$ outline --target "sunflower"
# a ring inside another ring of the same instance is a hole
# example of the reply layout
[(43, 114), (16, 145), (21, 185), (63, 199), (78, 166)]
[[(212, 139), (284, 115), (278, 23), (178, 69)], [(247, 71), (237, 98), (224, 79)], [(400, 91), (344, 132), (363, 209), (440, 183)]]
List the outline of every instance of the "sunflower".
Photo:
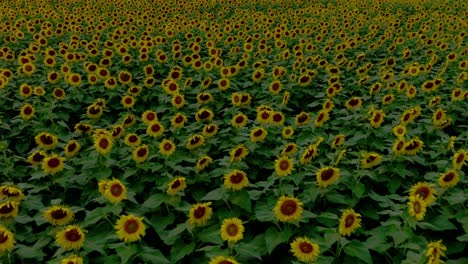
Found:
[(137, 147), (133, 150), (132, 157), (135, 162), (140, 163), (144, 162), (148, 157), (149, 155), (149, 149), (147, 145), (142, 145)]
[(114, 77), (110, 77), (106, 78), (104, 82), (104, 86), (108, 89), (111, 90), (115, 89), (115, 88), (117, 85), (118, 84), (116, 78)]
[(292, 137), (294, 133), (294, 128), (290, 126), (287, 126), (283, 128), (282, 133), (283, 138), (288, 139)]
[(181, 113), (178, 113), (172, 117), (171, 120), (171, 125), (175, 128), (182, 128), (187, 120), (186, 116)]
[(35, 142), (42, 148), (46, 150), (49, 150), (55, 147), (58, 143), (58, 138), (54, 135), (46, 132), (42, 132), (35, 137)]
[(57, 100), (61, 100), (65, 99), (66, 94), (64, 90), (61, 88), (55, 88), (52, 93), (53, 97)]
[(227, 189), (238, 191), (242, 189), (248, 185), (249, 181), (245, 172), (238, 170), (233, 170), (225, 175), (224, 178), (224, 185), (225, 185)]
[(127, 84), (131, 83), (132, 79), (132, 74), (130, 72), (126, 71), (120, 71), (118, 74), (118, 81), (122, 84)]
[(346, 101), (345, 105), (348, 110), (355, 109), (359, 109), (361, 107), (362, 103), (362, 99), (358, 97), (352, 97), (352, 98), (347, 101)]
[(13, 248), (15, 243), (14, 234), (9, 230), (1, 225), (0, 226), (0, 255), (3, 255), (4, 252), (11, 251)]
[(282, 126), (284, 124), (285, 120), (285, 119), (284, 115), (280, 112), (272, 112), (271, 120), (273, 123), (274, 124), (278, 126)]
[(188, 220), (190, 224), (195, 226), (200, 225), (204, 225), (211, 217), (213, 212), (211, 206), (212, 202), (209, 202), (205, 203), (198, 203), (192, 206), (189, 212), (189, 218)]
[(268, 109), (263, 109), (265, 110), (258, 111), (257, 114), (256, 120), (261, 124), (267, 124), (272, 122), (272, 117), (274, 112), (273, 111)]
[(117, 139), (121, 137), (125, 131), (125, 129), (122, 124), (117, 124), (112, 127), (112, 131), (111, 135), (113, 139)]
[(322, 167), (316, 174), (317, 184), (321, 187), (326, 187), (332, 184), (338, 180), (340, 176), (340, 171), (338, 168), (328, 167)]
[(413, 99), (416, 95), (417, 91), (416, 87), (412, 85), (413, 86), (409, 86), (406, 91), (406, 96), (411, 99), (412, 97)]
[(140, 86), (131, 86), (131, 87), (127, 89), (127, 94), (131, 95), (135, 97), (139, 95), (141, 93), (142, 89)]
[(468, 154), (463, 149), (459, 149), (453, 156), (452, 159), (452, 163), (453, 169), (457, 170), (461, 170), (462, 168), (468, 160)]
[(65, 250), (77, 250), (81, 248), (84, 243), (85, 237), (85, 235), (81, 228), (75, 225), (71, 225), (69, 226), (68, 226), (64, 229), (56, 233), (56, 236), (55, 236), (57, 244)]
[(160, 136), (164, 133), (165, 129), (159, 122), (155, 121), (155, 122), (150, 123), (147, 128), (146, 131), (147, 134), (155, 138), (159, 137)]
[(124, 109), (125, 108), (131, 108), (135, 105), (136, 101), (137, 100), (133, 97), (129, 95), (126, 95), (121, 98), (121, 103)]
[(251, 142), (259, 142), (263, 141), (266, 137), (268, 133), (264, 128), (259, 127), (255, 127), (251, 130), (250, 134), (250, 138)]
[(113, 203), (118, 203), (122, 201), (123, 200), (128, 199), (126, 195), (127, 191), (125, 186), (120, 180), (113, 178), (113, 180), (111, 180), (101, 181), (99, 185), (100, 189), (102, 193), (105, 198)]
[(428, 259), (428, 264), (436, 264), (443, 263), (443, 261), (439, 259), (446, 254), (444, 253), (447, 249), (447, 247), (446, 246), (442, 244), (442, 240), (437, 240), (439, 241), (434, 241), (429, 243), (427, 246), (426, 254), (425, 255)]
[(92, 125), (83, 123), (79, 122), (81, 123), (77, 123), (74, 127), (76, 133), (91, 133), (93, 128)]
[(19, 202), (23, 200), (25, 197), (21, 189), (18, 188), (14, 186), (8, 186), (2, 185), (4, 186), (0, 186), (0, 199), (7, 199), (13, 201)]
[(81, 83), (81, 76), (77, 73), (72, 73), (66, 76), (66, 81), (71, 85), (76, 87), (80, 85)]
[(213, 161), (211, 157), (204, 155), (206, 156), (204, 156), (197, 160), (196, 167), (198, 171), (200, 171), (207, 167), (207, 166)]
[(409, 192), (409, 196), (415, 196), (419, 197), (424, 201), (426, 205), (429, 205), (435, 201), (436, 199), (435, 195), (436, 193), (434, 186), (434, 184), (425, 182), (418, 182), (418, 183), (412, 186)]
[(16, 217), (19, 211), (19, 204), (21, 204), (17, 201), (6, 201), (2, 203), (0, 203), (0, 219), (5, 218), (12, 218)]
[(302, 165), (310, 163), (312, 159), (316, 157), (318, 153), (318, 145), (314, 144), (311, 144), (305, 149), (301, 156), (300, 160), (300, 164), (302, 164)]
[(234, 258), (230, 257), (220, 256), (216, 256), (211, 259), (208, 264), (239, 264)]
[(172, 140), (166, 139), (164, 139), (160, 142), (159, 147), (160, 153), (165, 156), (171, 156), (176, 149), (176, 147)]
[(290, 157), (291, 156), (295, 154), (298, 150), (298, 147), (296, 143), (288, 143), (283, 147), (281, 151), (281, 155)]
[(222, 79), (218, 80), (217, 85), (218, 83), (218, 88), (222, 91), (226, 91), (230, 86), (231, 84), (230, 79), (226, 78), (220, 78)]
[(441, 173), (438, 180), (438, 182), (439, 186), (443, 188), (447, 188), (455, 186), (460, 180), (459, 174), (458, 174), (456, 170), (452, 169), (451, 169), (444, 173)]
[(300, 114), (296, 115), (295, 120), (295, 125), (298, 126), (303, 126), (307, 124), (310, 120), (310, 116), (309, 114), (305, 112), (301, 112)]
[(72, 255), (68, 257), (61, 260), (61, 264), (83, 264), (83, 258), (80, 257), (75, 255)]
[(65, 225), (72, 221), (74, 217), (74, 214), (69, 208), (61, 206), (50, 206), (45, 212), (44, 210), (43, 216), (50, 224), (55, 225)]
[(109, 135), (100, 135), (94, 139), (94, 146), (97, 152), (103, 155), (104, 155), (108, 154), (111, 150), (113, 145), (113, 141), (111, 136)]
[(332, 100), (328, 98), (327, 98), (323, 104), (322, 105), (322, 110), (329, 112), (334, 108), (334, 104)]
[(243, 233), (245, 230), (241, 220), (238, 218), (229, 218), (223, 220), (220, 232), (221, 234), (221, 238), (231, 244), (231, 243), (235, 243), (242, 239), (243, 239)]
[(406, 155), (414, 155), (420, 151), (421, 151), (424, 145), (423, 141), (420, 140), (416, 137), (405, 143), (403, 150)]
[(88, 118), (92, 119), (96, 119), (100, 118), (103, 115), (104, 111), (103, 107), (102, 107), (98, 105), (93, 103), (87, 107), (87, 111), (86, 114)]
[(70, 140), (65, 147), (65, 156), (69, 158), (74, 156), (77, 154), (81, 147), (77, 141), (75, 140)]
[(33, 118), (35, 113), (35, 110), (33, 106), (28, 103), (27, 103), (25, 104), (24, 104), (20, 111), (20, 116), (25, 120), (29, 120)]
[(33, 89), (30, 85), (26, 84), (21, 84), (19, 88), (20, 91), (19, 92), (21, 96), (25, 98), (30, 97), (33, 93)]
[(269, 92), (275, 95), (279, 94), (282, 88), (282, 85), (280, 80), (273, 80), (275, 81), (271, 82), (268, 88)]
[(122, 215), (116, 223), (114, 228), (119, 239), (124, 241), (125, 243), (134, 242), (140, 240), (146, 234), (145, 231), (146, 228), (143, 222), (144, 217), (137, 217), (134, 215), (131, 214), (127, 215)]
[(215, 124), (208, 124), (203, 127), (203, 129), (202, 134), (206, 137), (212, 137), (217, 134), (218, 130), (218, 126)]
[(415, 217), (415, 219), (419, 221), (423, 220), (424, 217), (426, 212), (426, 204), (423, 199), (419, 196), (411, 196), (409, 197), (408, 206), (408, 212), (411, 216)]
[(247, 148), (242, 144), (235, 147), (235, 148), (231, 150), (230, 155), (230, 163), (240, 161), (247, 156), (249, 152)]
[(383, 110), (374, 110), (369, 114), (371, 115), (369, 119), (370, 119), (370, 123), (373, 128), (377, 128), (380, 127), (384, 120), (385, 114)]
[(28, 162), (32, 164), (32, 165), (36, 165), (42, 162), (45, 157), (46, 159), (47, 155), (44, 151), (36, 151), (34, 152), (28, 156)]
[(306, 237), (301, 237), (294, 239), (294, 241), (290, 243), (291, 250), (290, 248), (290, 250), (293, 254), (298, 260), (306, 263), (310, 263), (315, 261), (320, 253), (320, 248), (318, 244), (314, 243), (309, 239)]
[(298, 199), (294, 197), (281, 196), (278, 200), (273, 210), (274, 212), (275, 218), (282, 222), (298, 222), (301, 218), (303, 211), (303, 203)]
[(352, 209), (346, 209), (342, 214), (340, 218), (339, 229), (339, 231), (340, 235), (345, 236), (350, 236), (353, 232), (354, 234), (355, 230), (361, 226), (361, 215), (357, 213)]
[(332, 148), (336, 148), (343, 145), (345, 141), (345, 136), (342, 134), (337, 134), (334, 138), (332, 142), (331, 141), (331, 146)]
[(407, 131), (406, 126), (402, 124), (398, 124), (397, 126), (393, 127), (392, 132), (397, 138), (403, 138), (405, 135)]
[(319, 111), (317, 116), (314, 121), (314, 125), (317, 127), (319, 127), (323, 126), (323, 124), (329, 120), (329, 112), (327, 110), (323, 110), (323, 109)]
[(192, 136), (187, 140), (186, 145), (186, 147), (187, 149), (192, 150), (199, 147), (204, 144), (205, 140), (204, 136), (199, 134), (197, 134)]
[(182, 191), (187, 187), (186, 182), (186, 178), (184, 177), (175, 177), (172, 181), (167, 184), (167, 188), (166, 192), (167, 194), (172, 196)]
[(195, 115), (195, 117), (196, 121), (200, 122), (201, 121), (203, 122), (208, 121), (208, 122), (212, 120), (214, 116), (213, 112), (210, 110), (205, 108), (201, 108)]
[(286, 90), (283, 94), (282, 101), (281, 105), (284, 107), (286, 106), (289, 101), (290, 97), (290, 93), (287, 91)]
[(241, 113), (239, 113), (234, 116), (233, 117), (231, 121), (231, 125), (236, 128), (241, 128), (245, 126), (247, 124), (248, 118), (245, 114)]
[(196, 98), (197, 99), (197, 103), (201, 105), (205, 105), (209, 103), (214, 100), (214, 99), (211, 93), (207, 92), (201, 92), (203, 93), (199, 93)]
[(133, 133), (130, 133), (125, 136), (124, 143), (128, 146), (132, 148), (134, 148), (140, 145), (141, 143), (141, 139), (137, 134)]
[(45, 95), (45, 91), (43, 87), (39, 86), (36, 86), (34, 89), (34, 94), (38, 96), (42, 96)]
[(45, 157), (42, 162), (42, 167), (43, 171), (47, 174), (51, 174), (53, 175), (63, 170), (64, 168), (64, 161), (65, 159), (55, 154), (51, 155), (53, 156)]
[(368, 169), (373, 167), (381, 163), (382, 159), (382, 157), (380, 154), (373, 152), (369, 152), (371, 153), (364, 153), (360, 162), (362, 168), (364, 169)]

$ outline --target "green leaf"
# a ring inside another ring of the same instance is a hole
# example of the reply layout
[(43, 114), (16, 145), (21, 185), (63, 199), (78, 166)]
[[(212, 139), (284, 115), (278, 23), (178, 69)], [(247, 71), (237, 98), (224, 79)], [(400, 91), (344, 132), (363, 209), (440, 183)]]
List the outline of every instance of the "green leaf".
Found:
[(248, 192), (243, 190), (244, 191), (241, 191), (235, 192), (230, 195), (229, 200), (230, 201), (234, 204), (237, 205), (243, 209), (244, 209), (249, 212), (253, 211), (252, 210), (251, 205), (251, 200), (249, 195)]
[(167, 264), (171, 263), (161, 252), (160, 250), (155, 249), (143, 246), (141, 251), (142, 251), (140, 255), (142, 259), (150, 263)]
[(426, 223), (427, 222), (431, 224), (435, 227), (434, 231), (435, 231), (456, 230), (457, 228), (449, 219), (446, 215), (437, 215), (437, 216), (430, 218), (426, 219)]
[(288, 241), (292, 235), (292, 230), (288, 228), (286, 228), (281, 232), (278, 231), (277, 228), (272, 226), (272, 227), (268, 228), (266, 232), (265, 233), (265, 243), (268, 254), (270, 255), (276, 247), (280, 244)]
[(200, 231), (198, 235), (198, 238), (202, 241), (208, 243), (218, 244), (219, 245), (223, 243), (223, 241), (220, 236), (220, 230), (219, 226), (215, 225)]
[(141, 206), (141, 207), (149, 209), (155, 209), (159, 207), (166, 199), (167, 197), (165, 194), (157, 193), (148, 198)]
[(26, 246), (19, 244), (21, 245), (17, 245), (17, 247), (16, 254), (22, 258), (26, 259), (30, 259), (32, 258), (38, 260), (42, 260), (43, 258), (46, 254), (42, 252), (40, 248)]
[(193, 252), (196, 246), (197, 245), (193, 242), (192, 242), (189, 244), (185, 244), (184, 242), (180, 241), (174, 245), (171, 249), (171, 261), (172, 263), (176, 263), (183, 258)]
[(204, 196), (201, 200), (214, 200), (214, 201), (223, 199), (226, 195), (227, 193), (225, 188), (221, 187), (220, 187), (216, 189), (211, 191)]
[(345, 246), (344, 251), (348, 255), (356, 257), (362, 260), (367, 263), (373, 263), (372, 258), (367, 247), (366, 248), (365, 244), (359, 241), (353, 240)]
[(138, 250), (137, 251), (137, 246), (134, 244), (122, 244), (122, 245), (116, 248), (116, 252), (119, 257), (120, 257), (121, 261), (121, 263), (130, 263), (130, 258), (136, 254)]
[(91, 211), (86, 211), (87, 213), (85, 219), (83, 223), (83, 227), (86, 227), (92, 225), (96, 223), (103, 218), (108, 214), (109, 210), (107, 207), (99, 207), (97, 208), (96, 208)]
[(266, 244), (264, 236), (264, 234), (262, 234), (257, 236), (252, 240), (248, 242), (243, 240), (243, 242), (239, 242), (241, 243), (235, 245), (234, 248), (236, 252), (243, 256), (256, 258), (260, 260), (262, 255), (266, 254)]
[(364, 242), (367, 248), (371, 249), (377, 252), (382, 253), (386, 251), (391, 247), (392, 247), (392, 243), (387, 242), (387, 240), (385, 234), (381, 233), (378, 233), (378, 234), (370, 236), (366, 241), (367, 242)]
[(275, 219), (273, 209), (273, 207), (271, 207), (267, 204), (266, 203), (262, 204), (258, 204), (255, 209), (255, 214), (258, 221), (265, 222), (274, 221)]

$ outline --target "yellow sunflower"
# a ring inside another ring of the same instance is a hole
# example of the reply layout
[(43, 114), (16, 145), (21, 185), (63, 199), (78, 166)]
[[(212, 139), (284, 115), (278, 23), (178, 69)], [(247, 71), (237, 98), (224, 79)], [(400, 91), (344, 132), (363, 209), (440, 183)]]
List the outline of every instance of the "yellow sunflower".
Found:
[(281, 196), (278, 200), (273, 210), (274, 212), (275, 218), (282, 222), (298, 222), (301, 218), (303, 211), (303, 203), (298, 199), (294, 197)]
[(424, 145), (424, 142), (417, 138), (417, 137), (415, 138), (414, 138), (405, 143), (403, 150), (406, 155), (414, 155), (420, 151), (421, 151)]
[(379, 154), (374, 152), (370, 152), (368, 153), (364, 153), (360, 162), (363, 169), (368, 169), (373, 167), (381, 163), (382, 161), (382, 156)]
[(201, 146), (205, 141), (205, 139), (203, 135), (197, 134), (192, 136), (187, 140), (186, 144), (186, 148), (190, 150), (192, 150)]
[(248, 122), (248, 118), (245, 114), (241, 113), (239, 113), (234, 116), (233, 117), (231, 121), (231, 125), (236, 128), (240, 128), (244, 127), (247, 123)]
[(5, 218), (15, 218), (17, 215), (19, 211), (19, 202), (15, 201), (6, 201), (2, 203), (0, 203), (0, 219)]
[(358, 97), (352, 97), (352, 98), (347, 101), (346, 101), (345, 105), (348, 110), (355, 109), (359, 109), (361, 107), (362, 103), (362, 99)]
[(415, 196), (419, 197), (424, 201), (426, 205), (429, 205), (433, 203), (436, 199), (435, 194), (437, 194), (435, 188), (434, 184), (426, 182), (418, 182), (418, 183), (412, 186), (409, 192), (409, 196)]
[(230, 162), (236, 162), (240, 161), (245, 158), (248, 154), (248, 149), (242, 144), (237, 146), (230, 152)]
[(29, 155), (27, 161), (33, 165), (36, 165), (42, 162), (44, 158), (48, 157), (47, 156), (46, 152), (42, 151), (36, 151)]
[(383, 110), (374, 110), (369, 114), (371, 115), (369, 119), (370, 119), (370, 123), (373, 128), (377, 128), (380, 127), (384, 120), (385, 115), (386, 116)]
[(290, 245), (291, 249), (290, 250), (296, 258), (300, 261), (308, 263), (314, 262), (317, 258), (320, 253), (320, 248), (318, 244), (312, 242), (309, 238), (305, 237), (301, 237), (294, 239), (294, 240)]
[(165, 156), (171, 156), (176, 149), (176, 147), (172, 140), (166, 139), (164, 139), (160, 142), (159, 147), (160, 153)]
[(44, 210), (43, 216), (50, 224), (55, 225), (65, 225), (72, 221), (74, 217), (74, 214), (69, 208), (61, 206), (50, 206), (45, 212)]
[(172, 96), (171, 102), (172, 106), (178, 109), (182, 108), (185, 103), (185, 99), (183, 95), (179, 93), (176, 93), (176, 94)]
[(148, 125), (147, 130), (146, 128), (146, 133), (152, 137), (156, 138), (160, 136), (164, 133), (165, 129), (163, 125), (156, 121), (153, 122), (149, 124)]
[(1, 225), (0, 226), (0, 254), (1, 256), (4, 252), (11, 251), (13, 248), (15, 243), (14, 234), (9, 230)]
[(53, 175), (63, 170), (64, 168), (64, 161), (65, 159), (55, 154), (52, 155), (44, 158), (42, 163), (42, 167), (43, 171), (47, 174), (51, 174)]
[(242, 171), (238, 170), (233, 170), (225, 175), (224, 178), (224, 185), (225, 185), (227, 189), (238, 191), (242, 189), (248, 185), (249, 183), (246, 173)]
[(251, 142), (259, 142), (263, 141), (266, 137), (268, 133), (264, 128), (260, 127), (255, 127), (251, 130), (250, 134), (250, 138)]
[(183, 190), (187, 187), (186, 182), (186, 178), (184, 177), (175, 177), (172, 181), (167, 184), (167, 188), (166, 192), (167, 194), (172, 196)]
[(149, 155), (149, 150), (148, 145), (142, 145), (137, 147), (133, 150), (132, 157), (135, 162), (140, 163), (144, 162), (148, 157)]
[(283, 138), (288, 139), (292, 137), (294, 133), (294, 128), (290, 126), (287, 126), (283, 128), (282, 133)]
[(323, 109), (319, 111), (317, 116), (314, 121), (314, 125), (317, 127), (319, 127), (323, 126), (323, 124), (329, 120), (329, 112), (327, 110), (323, 110)]
[(322, 187), (326, 187), (334, 183), (339, 179), (340, 175), (340, 171), (338, 168), (328, 167), (323, 167), (316, 173), (316, 177), (318, 186)]
[(121, 124), (117, 124), (112, 127), (112, 132), (111, 134), (113, 139), (117, 139), (121, 137), (125, 132), (125, 128)]
[(61, 260), (61, 264), (83, 264), (83, 258), (80, 257), (75, 255), (72, 255), (68, 257)]
[(207, 166), (213, 161), (211, 157), (204, 155), (206, 156), (204, 156), (197, 160), (196, 167), (198, 171), (200, 171), (207, 167)]
[(111, 136), (109, 135), (103, 134), (105, 135), (101, 135), (95, 138), (94, 142), (94, 146), (97, 152), (103, 155), (104, 155), (108, 154), (111, 150), (113, 145), (113, 141)]
[(57, 244), (65, 250), (77, 250), (81, 248), (84, 243), (85, 239), (85, 235), (82, 229), (79, 227), (75, 225), (71, 225), (56, 233), (56, 236), (55, 236)]
[(318, 151), (318, 145), (314, 144), (311, 144), (305, 149), (301, 156), (300, 160), (300, 164), (306, 164), (310, 163), (313, 158), (317, 157)]
[(439, 259), (446, 254), (444, 253), (447, 249), (447, 247), (446, 246), (442, 244), (442, 240), (437, 240), (439, 241), (435, 241), (428, 243), (427, 248), (425, 256), (426, 256), (428, 260), (427, 264), (438, 264), (443, 263), (443, 261)]
[(239, 264), (234, 258), (230, 257), (220, 256), (216, 256), (210, 260), (208, 264)]
[(81, 147), (77, 141), (75, 140), (70, 140), (65, 147), (65, 156), (69, 158), (75, 156), (79, 151)]
[(136, 99), (132, 96), (130, 95), (126, 95), (121, 98), (121, 103), (124, 109), (125, 108), (131, 108), (135, 105), (136, 101)]
[(403, 138), (406, 134), (407, 130), (405, 125), (401, 124), (396, 125), (398, 126), (393, 127), (392, 132), (397, 138)]
[(25, 120), (29, 120), (33, 118), (35, 113), (35, 110), (33, 106), (28, 103), (27, 103), (23, 105), (23, 106), (20, 110), (20, 114), (21, 118)]
[(146, 228), (143, 222), (144, 217), (137, 217), (134, 215), (131, 214), (127, 215), (122, 215), (116, 223), (114, 227), (116, 230), (117, 236), (126, 243), (133, 242), (140, 240), (146, 234), (145, 231)]
[(468, 160), (468, 154), (463, 149), (459, 149), (453, 156), (452, 159), (452, 163), (453, 169), (457, 170), (461, 170), (462, 168)]
[(141, 118), (144, 123), (148, 125), (154, 122), (158, 121), (157, 113), (155, 111), (149, 110), (145, 110), (142, 114)]
[(9, 186), (3, 185), (1, 186), (0, 187), (0, 199), (8, 199), (12, 201), (20, 202), (21, 201), (25, 198), (24, 194), (21, 189), (18, 188), (14, 186)]
[(423, 220), (424, 217), (426, 212), (426, 204), (423, 199), (419, 196), (411, 196), (409, 197), (408, 206), (408, 212), (411, 216), (415, 217), (415, 219), (419, 221)]
[(124, 143), (128, 146), (132, 148), (134, 148), (140, 145), (141, 143), (141, 139), (137, 134), (133, 133), (128, 133), (130, 134), (127, 134), (124, 140)]
[(456, 170), (452, 169), (451, 169), (444, 173), (441, 173), (438, 180), (438, 182), (439, 186), (443, 188), (447, 188), (455, 186), (460, 180), (460, 177)]
[(355, 230), (361, 226), (361, 215), (357, 213), (352, 209), (346, 209), (342, 214), (340, 218), (339, 229), (339, 231), (340, 235), (345, 236), (350, 236), (353, 232), (354, 234)]
[(42, 148), (46, 150), (49, 150), (55, 147), (58, 143), (58, 139), (56, 136), (46, 132), (42, 132), (35, 137), (35, 142)]
[(406, 143), (403, 139), (398, 139), (393, 143), (392, 148), (392, 150), (395, 155), (403, 155), (405, 154), (405, 150), (404, 147)]
[(302, 112), (296, 116), (295, 119), (295, 125), (298, 126), (303, 126), (309, 123), (310, 119), (310, 115), (309, 114), (305, 112)]
[(198, 203), (192, 206), (189, 212), (189, 220), (188, 220), (191, 225), (204, 225), (211, 217), (213, 212), (211, 206), (212, 202), (209, 202), (205, 203)]
[(275, 160), (275, 164), (274, 165), (275, 171), (278, 177), (283, 177), (287, 176), (291, 174), (294, 166), (293, 160), (290, 158), (286, 156), (281, 156)]
[(206, 137), (212, 137), (217, 134), (218, 130), (218, 126), (215, 124), (208, 124), (203, 127), (203, 129), (202, 134)]
[(102, 188), (104, 197), (108, 200), (113, 203), (118, 203), (122, 201), (123, 200), (127, 199), (126, 195), (127, 191), (125, 186), (120, 180), (113, 178), (113, 180), (106, 181), (101, 185), (100, 183), (100, 189)]
[(172, 117), (171, 120), (171, 125), (175, 128), (182, 128), (187, 120), (186, 116), (180, 113), (178, 113)]
[(341, 134), (337, 134), (331, 143), (331, 147), (333, 148), (336, 148), (343, 145), (345, 141), (345, 135)]
[(242, 239), (243, 239), (243, 233), (245, 230), (241, 220), (238, 218), (229, 218), (223, 220), (220, 232), (221, 233), (221, 237), (224, 241), (228, 241), (228, 243), (235, 243)]
[(214, 116), (213, 112), (210, 110), (206, 108), (201, 108), (195, 115), (195, 117), (196, 121), (200, 122), (200, 121), (204, 122), (208, 121), (208, 122), (212, 120)]
[(298, 151), (298, 147), (296, 143), (288, 143), (282, 148), (281, 155), (287, 156), (289, 157), (293, 155)]

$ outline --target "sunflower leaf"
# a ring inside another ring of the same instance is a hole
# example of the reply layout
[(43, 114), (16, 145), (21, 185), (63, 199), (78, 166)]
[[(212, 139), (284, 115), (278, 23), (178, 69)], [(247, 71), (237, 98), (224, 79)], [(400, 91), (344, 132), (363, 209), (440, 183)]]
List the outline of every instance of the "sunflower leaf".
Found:
[(172, 263), (176, 263), (183, 258), (191, 253), (192, 253), (196, 246), (197, 245), (193, 242), (192, 242), (189, 244), (185, 244), (184, 242), (180, 241), (174, 245), (171, 249), (171, 261)]
[(243, 209), (244, 209), (249, 212), (253, 211), (252, 210), (251, 205), (251, 200), (249, 194), (245, 191), (238, 191), (240, 192), (235, 192), (230, 195), (229, 200), (230, 201), (234, 204), (237, 205)]
[(366, 248), (365, 244), (359, 241), (353, 240), (345, 246), (344, 251), (347, 254), (351, 256), (356, 257), (362, 260), (367, 263), (373, 263), (372, 258), (367, 247)]
[(132, 256), (136, 254), (138, 250), (136, 246), (137, 245), (132, 244), (128, 245), (129, 244), (122, 244), (122, 246), (116, 248), (117, 255), (121, 258), (121, 263), (130, 263), (129, 261)]
[(288, 228), (286, 228), (281, 232), (278, 231), (277, 228), (272, 226), (265, 232), (265, 243), (267, 250), (268, 254), (271, 255), (271, 254), (276, 247), (280, 244), (288, 241), (292, 235), (292, 230)]

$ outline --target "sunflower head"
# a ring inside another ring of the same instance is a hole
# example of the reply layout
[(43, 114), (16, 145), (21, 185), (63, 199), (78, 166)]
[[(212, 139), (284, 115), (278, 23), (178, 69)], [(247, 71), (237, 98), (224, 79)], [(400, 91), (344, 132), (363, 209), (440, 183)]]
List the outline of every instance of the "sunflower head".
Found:
[(55, 154), (52, 155), (44, 158), (42, 162), (42, 168), (45, 173), (53, 175), (63, 170), (64, 168), (64, 162), (65, 158), (63, 158)]
[(123, 200), (127, 199), (126, 192), (127, 194), (127, 190), (125, 186), (122, 182), (117, 179), (114, 178), (113, 180), (103, 181), (102, 180), (102, 184), (99, 184), (99, 188), (103, 191), (103, 196), (108, 200), (113, 203), (118, 203), (122, 201)]
[(340, 175), (340, 171), (338, 168), (328, 167), (323, 167), (316, 173), (316, 177), (318, 186), (322, 187), (326, 187), (334, 183), (339, 179)]
[(352, 209), (346, 209), (342, 214), (340, 218), (339, 231), (339, 233), (343, 236), (350, 236), (353, 232), (354, 234), (355, 230), (361, 226), (361, 215), (357, 213)]
[(415, 217), (415, 219), (419, 221), (423, 220), (424, 217), (426, 212), (426, 208), (427, 206), (423, 199), (419, 196), (411, 196), (409, 197), (408, 206), (408, 212), (411, 216)]
[(138, 217), (134, 215), (131, 214), (127, 215), (122, 215), (116, 223), (114, 227), (116, 231), (118, 237), (126, 243), (132, 242), (140, 240), (146, 234), (145, 230), (146, 228), (143, 222), (144, 217)]
[(53, 206), (44, 211), (43, 215), (44, 217), (50, 224), (55, 225), (65, 225), (69, 223), (69, 222), (73, 220), (74, 215), (73, 213), (69, 208), (61, 206)]
[(2, 254), (5, 252), (10, 251), (13, 249), (15, 242), (14, 235), (11, 231), (4, 227), (0, 224), (0, 254)]
[(179, 192), (183, 191), (187, 186), (185, 177), (177, 177), (167, 184), (167, 188), (166, 192), (167, 194), (172, 196), (177, 194)]
[(238, 218), (230, 218), (228, 219), (224, 219), (221, 227), (220, 234), (221, 232), (221, 237), (224, 241), (228, 241), (230, 243), (235, 243), (242, 239), (243, 239), (243, 233), (245, 229), (243, 225), (241, 220)]
[(227, 189), (238, 191), (242, 189), (248, 185), (249, 181), (245, 172), (238, 170), (233, 170), (225, 175), (224, 178), (224, 185), (225, 185)]
[(291, 249), (290, 250), (293, 254), (298, 260), (306, 263), (310, 263), (315, 261), (320, 253), (320, 248), (318, 244), (312, 242), (309, 238), (305, 237), (299, 237), (294, 240), (290, 245)]
[(298, 222), (301, 218), (303, 211), (303, 203), (298, 199), (294, 197), (281, 196), (278, 200), (273, 210), (274, 212), (275, 218), (282, 222)]
[(66, 227), (60, 231), (56, 233), (56, 241), (59, 246), (65, 250), (77, 250), (81, 248), (84, 243), (85, 239), (85, 235), (82, 229), (79, 227), (75, 225), (71, 225)]
[(195, 226), (200, 225), (204, 225), (211, 218), (212, 214), (212, 210), (211, 206), (212, 202), (208, 202), (206, 203), (198, 203), (192, 206), (189, 212), (189, 220), (188, 220), (190, 224)]
[(19, 211), (19, 205), (20, 203), (16, 201), (7, 201), (0, 203), (0, 219), (5, 218), (15, 218), (17, 215)]

